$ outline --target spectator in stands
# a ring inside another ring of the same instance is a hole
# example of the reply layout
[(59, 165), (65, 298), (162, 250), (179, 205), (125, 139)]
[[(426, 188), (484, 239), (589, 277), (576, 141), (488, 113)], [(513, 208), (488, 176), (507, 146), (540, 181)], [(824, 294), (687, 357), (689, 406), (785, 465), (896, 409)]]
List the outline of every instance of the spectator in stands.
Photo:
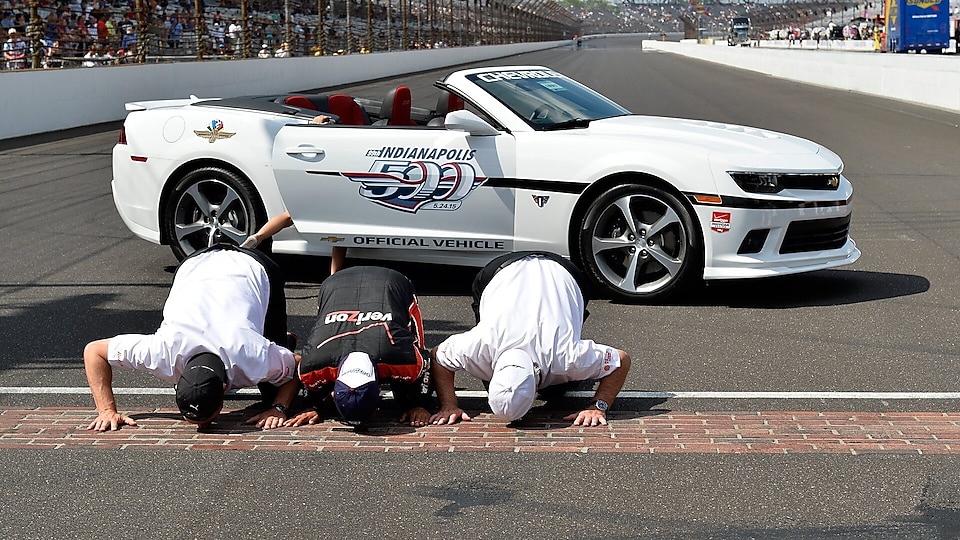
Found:
[(123, 35), (128, 34), (128, 29), (135, 30), (136, 24), (133, 13), (129, 13), (126, 18), (122, 18), (119, 23), (119, 27)]
[(91, 44), (89, 47), (87, 53), (83, 56), (84, 60), (82, 63), (82, 67), (96, 67), (100, 65), (100, 61), (99, 46), (95, 44)]
[(44, 38), (53, 41), (59, 39), (59, 28), (60, 18), (56, 12), (51, 12), (45, 19), (43, 30), (44, 34)]
[(261, 49), (258, 54), (259, 59), (260, 58), (270, 58), (271, 54), (267, 43), (263, 43)]
[(175, 16), (171, 16), (168, 34), (168, 46), (173, 49), (179, 48), (183, 31), (184, 29), (179, 17)]
[(104, 24), (106, 31), (106, 39), (108, 44), (115, 46), (118, 44), (117, 28), (116, 25), (112, 19), (108, 17), (104, 17)]
[(129, 48), (124, 50), (124, 55), (120, 61), (120, 63), (135, 63), (137, 60), (137, 44), (132, 44)]
[(99, 42), (99, 31), (95, 20), (91, 17), (86, 20), (84, 24), (89, 41), (88, 45)]
[(9, 11), (4, 11), (3, 13), (2, 20), (0, 20), (0, 26), (6, 31), (14, 27), (14, 19), (13, 12)]
[(63, 62), (60, 56), (60, 45), (58, 40), (51, 41), (47, 39), (42, 40), (43, 54), (42, 64), (44, 69), (59, 68), (63, 67)]
[(210, 35), (214, 50), (218, 52), (222, 50), (225, 44), (224, 41), (225, 36), (224, 29), (218, 21), (214, 21), (210, 30)]
[(107, 44), (111, 37), (106, 24), (106, 17), (102, 16), (96, 16), (97, 39), (100, 44)]
[(24, 69), (26, 66), (26, 54), (27, 48), (26, 43), (21, 38), (19, 33), (16, 28), (9, 28), (7, 33), (9, 37), (4, 43), (2, 48), (5, 62), (5, 67), (9, 70)]
[(100, 59), (100, 65), (112, 65), (116, 63), (116, 59), (112, 53), (109, 48), (104, 48), (100, 47), (101, 54)]
[(242, 53), (241, 46), (241, 41), (242, 27), (236, 19), (233, 19), (228, 27), (226, 36), (228, 40), (227, 47), (233, 48), (235, 55), (239, 55)]
[(131, 48), (135, 47), (137, 42), (137, 36), (132, 26), (126, 26), (125, 32), (121, 41), (121, 48), (128, 52), (128, 56)]

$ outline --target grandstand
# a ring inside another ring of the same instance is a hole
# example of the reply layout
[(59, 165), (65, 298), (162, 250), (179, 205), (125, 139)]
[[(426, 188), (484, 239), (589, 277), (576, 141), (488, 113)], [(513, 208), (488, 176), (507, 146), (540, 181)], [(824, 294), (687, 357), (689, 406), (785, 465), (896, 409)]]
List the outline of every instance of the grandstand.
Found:
[[(691, 0), (632, 0), (621, 2), (570, 0), (321, 0), (190, 0), (1, 0), (4, 29), (17, 28), (30, 44), (30, 68), (92, 66), (118, 63), (339, 54), (570, 39), (576, 35), (627, 33), (659, 38), (723, 37), (733, 17), (750, 17), (756, 38), (788, 39), (821, 36), (830, 39), (868, 39), (883, 13), (880, 1), (814, 0), (763, 2)], [(950, 10), (957, 17), (960, 0)]]
[(673, 35), (681, 33), (688, 37), (719, 37), (724, 35), (733, 17), (749, 17), (756, 32), (768, 33), (777, 29), (826, 27), (831, 21), (840, 26), (858, 18), (872, 19), (881, 14), (880, 3), (860, 2), (849, 0), (823, 0), (792, 2), (719, 2), (661, 1), (652, 0), (617, 3), (592, 3), (570, 9), (580, 20), (582, 34), (620, 33), (659, 34)]

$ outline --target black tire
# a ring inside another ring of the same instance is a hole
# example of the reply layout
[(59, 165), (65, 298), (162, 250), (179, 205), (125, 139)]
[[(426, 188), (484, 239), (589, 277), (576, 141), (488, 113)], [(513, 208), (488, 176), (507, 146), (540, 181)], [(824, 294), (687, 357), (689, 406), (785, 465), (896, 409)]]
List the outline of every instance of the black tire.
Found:
[(164, 211), (164, 225), (173, 254), (180, 260), (197, 250), (215, 243), (225, 242), (239, 245), (248, 236), (258, 230), (267, 220), (263, 205), (251, 183), (246, 179), (231, 171), (220, 167), (204, 167), (188, 173), (174, 186)]
[(672, 194), (654, 187), (630, 184), (613, 187), (602, 194), (590, 205), (580, 226), (578, 252), (583, 270), (599, 288), (618, 300), (633, 302), (661, 301), (679, 292), (702, 277), (703, 257), (700, 237), (691, 213), (681, 200)]

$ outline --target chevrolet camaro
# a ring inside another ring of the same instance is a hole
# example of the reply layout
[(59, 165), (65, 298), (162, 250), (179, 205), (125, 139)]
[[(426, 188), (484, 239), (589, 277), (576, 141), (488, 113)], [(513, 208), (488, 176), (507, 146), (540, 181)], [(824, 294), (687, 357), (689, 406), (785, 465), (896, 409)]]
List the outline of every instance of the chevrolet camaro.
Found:
[(437, 82), (436, 106), (413, 107), (409, 87), (400, 85), (379, 99), (343, 94), (291, 94), (215, 99), (196, 98), (127, 103), (128, 113), (113, 153), (113, 194), (120, 216), (133, 234), (155, 243), (170, 245), (178, 259), (215, 242), (240, 243), (274, 215), (289, 212), (295, 225), (278, 233), (266, 247), (276, 253), (329, 255), (334, 246), (346, 247), (350, 258), (480, 266), (505, 251), (548, 250), (571, 258), (607, 297), (640, 302), (661, 301), (702, 280), (757, 278), (820, 270), (853, 263), (861, 254), (849, 234), (852, 190), (839, 156), (814, 142), (769, 130), (717, 122), (638, 115), (547, 66), (510, 66), (459, 70)]

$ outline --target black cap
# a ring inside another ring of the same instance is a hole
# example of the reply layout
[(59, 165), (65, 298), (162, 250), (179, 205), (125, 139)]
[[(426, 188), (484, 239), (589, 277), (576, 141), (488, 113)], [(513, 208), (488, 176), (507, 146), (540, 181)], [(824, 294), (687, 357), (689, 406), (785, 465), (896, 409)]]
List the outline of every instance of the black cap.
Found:
[(176, 401), (180, 411), (184, 418), (194, 421), (203, 421), (213, 417), (223, 406), (224, 386), (228, 381), (226, 369), (222, 361), (217, 355), (210, 353), (201, 353), (191, 358), (187, 363), (179, 381), (176, 386)]

